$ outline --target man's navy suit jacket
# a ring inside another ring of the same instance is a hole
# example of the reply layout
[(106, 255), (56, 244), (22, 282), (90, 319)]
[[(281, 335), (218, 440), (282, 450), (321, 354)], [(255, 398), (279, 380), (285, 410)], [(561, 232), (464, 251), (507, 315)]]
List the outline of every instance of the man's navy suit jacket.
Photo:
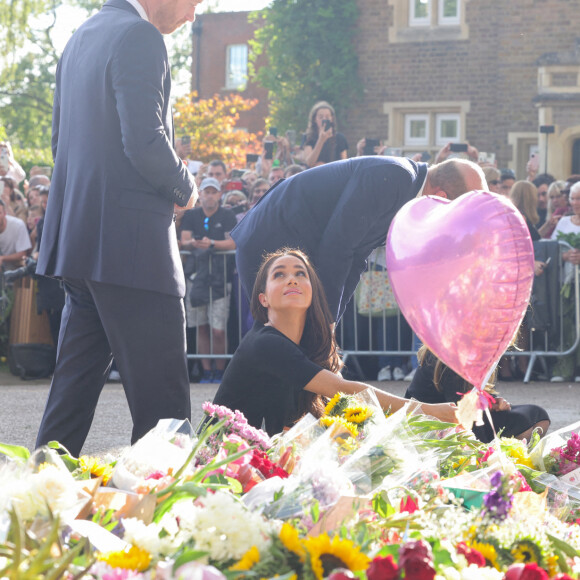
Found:
[(338, 161), (307, 170), (276, 184), (241, 221), (231, 233), (237, 248), (236, 260), (240, 277), (245, 291), (250, 296), (263, 255), (285, 246), (299, 248), (305, 251), (313, 262), (323, 285), (334, 320), (339, 320), (358, 283), (371, 251), (385, 242), (391, 221), (398, 210), (418, 194), (426, 178), (427, 165), (404, 158), (373, 156)]
[(54, 101), (52, 146), (55, 162), (37, 271), (41, 274), (89, 280), (183, 296), (185, 292), (184, 276), (178, 249), (173, 219), (174, 203), (184, 206), (196, 188), (191, 176), (172, 148), (173, 132), (170, 102), (171, 77), (165, 45), (161, 34), (153, 25), (141, 18), (126, 0), (109, 0), (98, 13), (83, 24), (74, 34), (67, 45), (58, 66)]

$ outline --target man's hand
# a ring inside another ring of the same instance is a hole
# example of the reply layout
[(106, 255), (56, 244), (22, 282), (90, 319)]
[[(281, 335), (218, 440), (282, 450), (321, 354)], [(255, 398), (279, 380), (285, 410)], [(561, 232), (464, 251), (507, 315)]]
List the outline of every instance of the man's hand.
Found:
[(206, 236), (199, 240), (192, 240), (192, 245), (194, 248), (201, 249), (209, 249), (211, 245), (211, 239)]

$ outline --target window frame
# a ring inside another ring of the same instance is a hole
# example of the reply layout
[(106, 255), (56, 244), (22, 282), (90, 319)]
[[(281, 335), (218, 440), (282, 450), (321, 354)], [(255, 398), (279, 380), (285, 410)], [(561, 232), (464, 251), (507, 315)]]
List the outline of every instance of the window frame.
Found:
[(415, 14), (415, 9), (417, 0), (409, 0), (409, 27), (427, 26), (431, 26), (432, 14), (432, 0), (426, 0), (427, 8), (427, 15), (424, 17), (417, 17)]
[(449, 17), (445, 17), (444, 12), (445, 0), (438, 0), (438, 24), (443, 26), (452, 25), (459, 25), (461, 22), (461, 0), (456, 0), (457, 4), (456, 15)]
[[(248, 80), (249, 47), (246, 43), (238, 43), (236, 44), (231, 44), (226, 46), (226, 56), (225, 79), (225, 88), (231, 90), (245, 90)], [(241, 47), (245, 48), (245, 72), (243, 75), (244, 79), (240, 82), (235, 82), (235, 76), (231, 74), (232, 66), (232, 54), (233, 50)]]
[[(461, 138), (461, 113), (435, 113), (435, 146), (443, 146), (450, 142), (458, 142)], [(440, 121), (444, 121), (446, 120), (455, 120), (457, 123), (457, 130), (454, 138), (442, 137), (441, 132), (441, 126)]]
[[(430, 115), (427, 113), (406, 113), (404, 116), (404, 146), (408, 147), (417, 146), (428, 146), (430, 139)], [(425, 137), (419, 138), (415, 137), (411, 137), (411, 122), (420, 120), (425, 122)]]

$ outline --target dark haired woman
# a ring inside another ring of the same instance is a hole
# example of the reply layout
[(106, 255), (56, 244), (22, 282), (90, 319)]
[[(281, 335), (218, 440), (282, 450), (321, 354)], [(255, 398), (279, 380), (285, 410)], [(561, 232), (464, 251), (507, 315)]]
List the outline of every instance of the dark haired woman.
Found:
[[(470, 384), (439, 360), (433, 353), (423, 346), (418, 352), (419, 366), (410, 385), (404, 396), (428, 403), (458, 402), (463, 393), (469, 392), (472, 388)], [(512, 405), (500, 397), (496, 397), (495, 403), (490, 411), (494, 428), (489, 424), (488, 417), (484, 413), (484, 426), (473, 426), (474, 435), (481, 441), (487, 443), (494, 439), (494, 429), (496, 433), (500, 431), (502, 436), (528, 440), (535, 429), (538, 429), (541, 436), (545, 435), (550, 425), (550, 418), (544, 409), (536, 405)], [(491, 388), (490, 394), (497, 395)]]
[[(331, 398), (338, 392), (355, 393), (370, 387), (366, 384), (343, 379), (339, 372), (342, 365), (332, 329), (332, 317), (328, 308), (323, 288), (306, 255), (299, 250), (283, 249), (265, 257), (258, 274), (251, 298), (251, 308), (255, 323), (253, 328), (243, 339), (226, 370), (213, 402), (243, 412), (251, 425), (264, 428), (271, 435), (291, 426), (307, 412), (320, 417), (324, 407), (324, 397)], [(425, 412), (443, 420), (456, 422), (454, 404), (422, 405)], [(375, 394), (384, 409), (399, 410), (408, 400), (375, 389)]]
[(345, 137), (342, 133), (337, 132), (335, 111), (331, 105), (323, 100), (314, 105), (309, 114), (308, 126), (305, 139), (302, 158), (307, 165), (311, 167), (347, 158), (348, 148), (348, 144)]

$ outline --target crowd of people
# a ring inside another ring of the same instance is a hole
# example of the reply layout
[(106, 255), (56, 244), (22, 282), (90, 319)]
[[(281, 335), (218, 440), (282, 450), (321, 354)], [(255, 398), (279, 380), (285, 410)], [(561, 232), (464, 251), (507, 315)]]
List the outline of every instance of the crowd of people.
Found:
[[(238, 295), (238, 282), (232, 258), (213, 257), (211, 280), (209, 284), (209, 261), (203, 256), (217, 250), (235, 250), (235, 243), (228, 234), (273, 185), (306, 169), (348, 157), (348, 144), (343, 134), (339, 132), (334, 111), (330, 104), (322, 102), (313, 105), (300, 145), (292, 130), (280, 137), (273, 131), (264, 138), (262, 153), (243, 170), (230, 169), (223, 160), (214, 160), (207, 164), (196, 164), (196, 178), (200, 192), (199, 208), (180, 213), (177, 222), (188, 285), (187, 296), (189, 351), (220, 356), (234, 351), (240, 337), (250, 330), (252, 323), (248, 299), (243, 291)], [(537, 156), (532, 155), (526, 169), (528, 173), (519, 180), (512, 169), (499, 169), (487, 161), (480, 163), (486, 179), (488, 190), (509, 197), (523, 215), (533, 240), (557, 240), (561, 232), (580, 232), (574, 213), (575, 198), (580, 192), (572, 188), (580, 176), (572, 175), (560, 180), (548, 174), (538, 173)], [(338, 332), (342, 348), (350, 350), (417, 350), (421, 344), (401, 315), (373, 319), (359, 315), (354, 299), (347, 307)], [(352, 376), (363, 374), (367, 379), (412, 381), (418, 365), (417, 357), (398, 355), (361, 358), (350, 372)], [(535, 368), (532, 378), (556, 381), (580, 380), (580, 358), (577, 369), (572, 357), (560, 357), (554, 368)], [(528, 358), (505, 356), (500, 366), (499, 380), (522, 380), (527, 369)], [(204, 359), (201, 370), (192, 365), (192, 378), (219, 383), (223, 375), (224, 359)], [(448, 143), (435, 155), (434, 165), (456, 156), (479, 163), (479, 151), (468, 143), (465, 153), (453, 153)], [(384, 144), (368, 143), (363, 138), (356, 143), (356, 156), (385, 154), (389, 148)], [(529, 350), (530, 316), (526, 316), (517, 346), (524, 350)], [(539, 259), (535, 263), (536, 276), (557, 276), (557, 269)], [(191, 164), (189, 139), (178, 140), (176, 149), (182, 159)], [(573, 248), (562, 252), (562, 259), (569, 264), (580, 263), (580, 251)], [(374, 268), (385, 269), (384, 252), (378, 250), (372, 258)], [(571, 317), (564, 317), (567, 343), (575, 336)], [(201, 303), (198, 294), (204, 283), (212, 292), (211, 304), (207, 292)], [(418, 154), (411, 158), (420, 162), (422, 155)], [(563, 308), (575, 308), (573, 302)]]
[[(176, 153), (194, 173), (200, 195), (196, 207), (188, 209), (175, 206), (177, 233), (187, 285), (185, 302), (187, 323), (188, 352), (209, 355), (199, 361), (190, 361), (190, 379), (207, 383), (221, 383), (228, 356), (252, 326), (249, 298), (239, 284), (233, 256), (236, 245), (230, 233), (272, 186), (307, 169), (348, 157), (349, 146), (345, 137), (338, 129), (335, 111), (329, 103), (319, 102), (312, 107), (301, 142), (297, 142), (295, 132), (288, 131), (282, 136), (272, 131), (263, 139), (263, 150), (256, 160), (250, 159), (245, 169), (229, 168), (227, 160), (215, 159), (206, 164), (192, 160), (191, 142), (187, 137), (177, 138)], [(527, 175), (519, 180), (512, 170), (498, 168), (487, 162), (481, 163), (489, 191), (508, 196), (524, 216), (533, 240), (560, 240), (563, 234), (580, 234), (580, 174), (561, 179), (538, 171), (537, 158), (534, 154), (527, 166)], [(14, 158), (9, 143), (0, 143), (9, 161), (0, 171), (3, 188), (0, 200), (0, 262), (5, 270), (19, 268), (26, 257), (36, 258), (42, 236), (43, 218), (48, 199), (50, 179), (46, 168), (33, 167), (27, 176)], [(347, 306), (338, 335), (343, 348), (351, 350), (418, 350), (420, 343), (401, 314), (374, 319), (359, 314), (353, 299)], [(397, 355), (362, 358), (350, 374), (381, 381), (396, 380), (412, 381), (419, 364), (417, 357)], [(65, 292), (60, 285), (52, 283), (46, 289), (44, 280), (39, 276), (39, 309), (47, 311), (56, 345)], [(533, 376), (554, 381), (580, 381), (580, 349), (577, 354), (560, 357), (544, 377), (546, 368), (536, 369)], [(503, 381), (522, 379), (527, 369), (527, 358), (505, 356), (500, 365), (498, 379)], [(575, 307), (572, 293), (563, 299), (564, 349), (573, 343), (575, 332), (573, 312)], [(478, 150), (469, 143), (465, 153), (452, 153), (449, 143), (441, 149), (433, 161), (436, 165), (449, 158), (460, 157), (478, 162)], [(385, 154), (388, 147), (361, 139), (356, 143), (356, 156)], [(565, 275), (570, 278), (573, 265), (580, 264), (580, 249), (572, 247), (561, 252)], [(530, 317), (526, 316), (518, 344), (524, 351), (530, 348)], [(555, 275), (558, 270), (539, 258), (535, 264), (536, 277)], [(378, 250), (372, 258), (373, 268), (385, 270), (384, 253)], [(121, 379), (114, 365), (111, 378)], [(420, 162), (421, 153), (412, 158)]]

